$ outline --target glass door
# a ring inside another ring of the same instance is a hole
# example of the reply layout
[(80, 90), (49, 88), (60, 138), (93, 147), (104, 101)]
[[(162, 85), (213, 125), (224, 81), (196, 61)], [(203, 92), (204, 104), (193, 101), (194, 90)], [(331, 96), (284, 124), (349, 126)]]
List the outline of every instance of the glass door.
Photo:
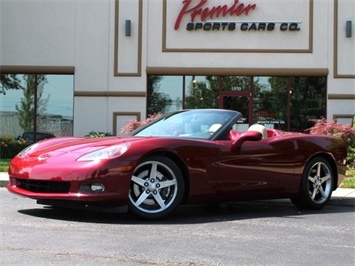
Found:
[(224, 95), (222, 98), (223, 100), (221, 108), (226, 109), (238, 111), (242, 113), (242, 118), (238, 121), (237, 128), (234, 130), (243, 131), (247, 130), (249, 126), (252, 121), (252, 112), (249, 110), (252, 110), (252, 103), (250, 95), (250, 93), (235, 93), (235, 95)]
[(253, 120), (253, 81), (251, 77), (247, 76), (222, 76), (220, 79), (220, 95), (219, 108), (239, 111), (242, 115), (242, 117), (239, 121), (236, 130), (240, 131), (244, 131), (248, 129)]

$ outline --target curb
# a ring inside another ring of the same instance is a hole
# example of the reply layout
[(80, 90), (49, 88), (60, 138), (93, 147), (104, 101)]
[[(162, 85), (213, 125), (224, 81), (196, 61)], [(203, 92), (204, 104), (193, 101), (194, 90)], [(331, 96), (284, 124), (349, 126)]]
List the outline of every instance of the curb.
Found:
[(355, 206), (355, 199), (354, 197), (350, 198), (352, 197), (346, 198), (348, 197), (333, 197), (333, 195), (328, 204), (328, 205), (339, 206)]
[(330, 205), (345, 206), (355, 206), (355, 189), (338, 188), (337, 190), (333, 191), (332, 196), (328, 204)]
[(9, 183), (9, 177), (7, 172), (0, 172), (0, 187), (7, 187), (7, 186)]

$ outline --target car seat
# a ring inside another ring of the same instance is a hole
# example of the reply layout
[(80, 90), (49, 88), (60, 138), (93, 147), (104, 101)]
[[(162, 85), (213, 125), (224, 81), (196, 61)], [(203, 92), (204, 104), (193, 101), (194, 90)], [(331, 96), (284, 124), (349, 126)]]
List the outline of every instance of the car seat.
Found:
[(220, 124), (212, 124), (209, 129), (208, 131), (212, 134), (216, 132), (222, 125)]
[(248, 131), (254, 131), (258, 132), (262, 134), (262, 138), (264, 139), (267, 138), (267, 131), (265, 127), (265, 126), (258, 124), (255, 124), (251, 125), (248, 129)]

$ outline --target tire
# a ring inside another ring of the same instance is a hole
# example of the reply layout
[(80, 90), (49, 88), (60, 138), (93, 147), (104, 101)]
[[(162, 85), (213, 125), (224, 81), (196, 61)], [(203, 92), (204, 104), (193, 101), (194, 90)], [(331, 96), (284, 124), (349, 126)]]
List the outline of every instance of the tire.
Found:
[(168, 158), (161, 156), (153, 156), (148, 158), (136, 167), (131, 178), (131, 187), (129, 193), (129, 208), (130, 212), (141, 218), (152, 220), (165, 217), (173, 213), (179, 206), (183, 198), (185, 188), (182, 173), (176, 164)]
[(321, 157), (315, 157), (307, 163), (303, 173), (300, 187), (300, 191), (298, 197), (290, 199), (297, 207), (308, 209), (319, 209), (324, 207), (330, 199), (333, 190), (334, 176), (332, 169), (328, 161)]

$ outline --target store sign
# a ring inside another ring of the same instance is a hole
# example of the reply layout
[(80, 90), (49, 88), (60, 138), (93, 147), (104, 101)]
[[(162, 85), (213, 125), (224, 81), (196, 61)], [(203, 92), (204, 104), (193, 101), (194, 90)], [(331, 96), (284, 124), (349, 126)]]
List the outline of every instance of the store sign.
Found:
[(312, 49), (314, 8), (312, 0), (200, 0), (163, 0), (163, 51), (168, 52), (238, 52), (242, 53), (251, 52), (263, 53), (267, 52), (280, 53), (310, 53)]
[(243, 20), (237, 21), (233, 18), (246, 17), (250, 14), (254, 13), (257, 7), (257, 3), (247, 3), (237, 0), (229, 4), (215, 5), (214, 6), (208, 5), (208, 0), (201, 0), (197, 1), (189, 0), (183, 0), (183, 5), (176, 19), (174, 27), (175, 30), (179, 30), (183, 20), (187, 17), (189, 22), (186, 23), (185, 28), (188, 31), (234, 31), (238, 30), (243, 31), (273, 31), (277, 29), (281, 31), (299, 31), (301, 22), (297, 21), (247, 21)]

